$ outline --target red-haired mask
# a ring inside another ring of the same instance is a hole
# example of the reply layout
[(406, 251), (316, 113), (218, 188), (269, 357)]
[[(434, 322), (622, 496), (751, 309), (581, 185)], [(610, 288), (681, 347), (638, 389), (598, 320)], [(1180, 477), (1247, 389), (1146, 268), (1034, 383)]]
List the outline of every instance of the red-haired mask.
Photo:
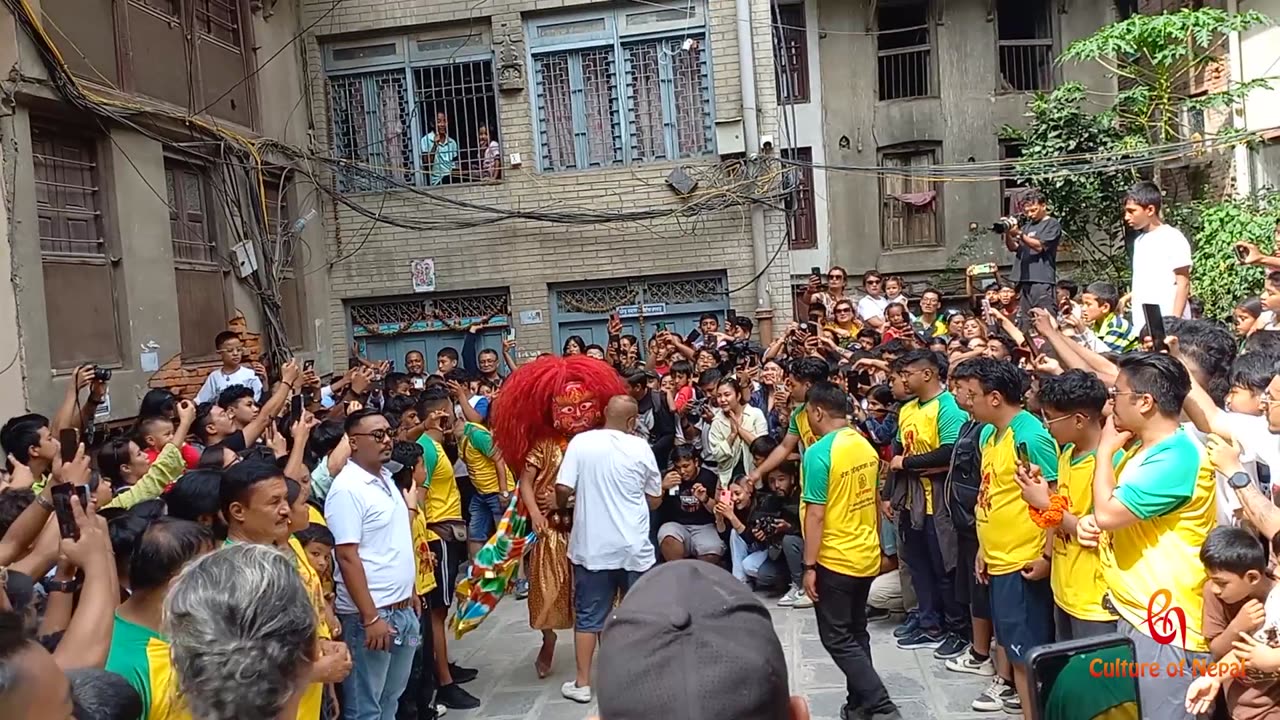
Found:
[(583, 384), (578, 382), (570, 382), (554, 397), (553, 412), (553, 424), (556, 430), (568, 438), (584, 431), (600, 427), (602, 419), (602, 410), (595, 394), (587, 390)]

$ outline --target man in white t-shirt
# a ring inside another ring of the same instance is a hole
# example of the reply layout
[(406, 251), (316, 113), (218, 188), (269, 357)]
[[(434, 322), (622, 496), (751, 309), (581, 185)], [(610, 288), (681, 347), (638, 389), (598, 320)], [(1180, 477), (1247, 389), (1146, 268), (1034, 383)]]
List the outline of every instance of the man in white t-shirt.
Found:
[(1162, 316), (1190, 318), (1189, 291), (1190, 287), (1191, 249), (1188, 240), (1179, 230), (1163, 223), (1160, 217), (1162, 202), (1161, 190), (1153, 182), (1143, 181), (1134, 185), (1124, 197), (1124, 213), (1126, 225), (1139, 233), (1135, 240), (1132, 255), (1132, 283), (1130, 307), (1133, 325), (1141, 331), (1145, 326), (1143, 304), (1154, 304), (1160, 307)]
[(591, 701), (590, 666), (599, 634), (619, 592), (624, 594), (640, 575), (655, 564), (655, 551), (650, 539), (649, 523), (650, 511), (657, 508), (662, 501), (659, 469), (647, 442), (634, 434), (639, 412), (637, 402), (628, 395), (617, 395), (609, 401), (605, 414), (605, 427), (575, 435), (566, 449), (557, 480), (559, 507), (568, 506), (573, 495), (574, 521), (568, 552), (574, 575), (575, 637), (577, 677), (563, 684), (561, 693), (567, 698), (583, 704)]

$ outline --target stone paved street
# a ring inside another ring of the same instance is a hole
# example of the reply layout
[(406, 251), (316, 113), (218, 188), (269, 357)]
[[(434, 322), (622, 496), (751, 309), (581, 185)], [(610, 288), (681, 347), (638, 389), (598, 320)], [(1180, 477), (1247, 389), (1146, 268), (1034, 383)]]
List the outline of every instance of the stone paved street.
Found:
[[(533, 666), (541, 636), (528, 628), (526, 603), (507, 597), (480, 629), (451, 644), (454, 661), (480, 670), (480, 677), (465, 687), (482, 700), (482, 707), (472, 711), (450, 711), (448, 718), (483, 718), (490, 720), (581, 720), (595, 713), (595, 705), (580, 705), (560, 697), (559, 686), (573, 677), (572, 633), (561, 633), (552, 677), (538, 681)], [(972, 720), (983, 717), (993, 720), (1006, 716), (996, 713), (973, 713), (969, 703), (986, 685), (989, 679), (949, 672), (927, 651), (899, 651), (891, 634), (895, 622), (883, 621), (871, 623), (874, 662), (907, 720)], [(788, 610), (774, 607), (772, 600), (766, 599), (788, 658), (793, 693), (808, 697), (814, 720), (836, 720), (844, 699), (843, 676), (820, 645), (813, 610)]]

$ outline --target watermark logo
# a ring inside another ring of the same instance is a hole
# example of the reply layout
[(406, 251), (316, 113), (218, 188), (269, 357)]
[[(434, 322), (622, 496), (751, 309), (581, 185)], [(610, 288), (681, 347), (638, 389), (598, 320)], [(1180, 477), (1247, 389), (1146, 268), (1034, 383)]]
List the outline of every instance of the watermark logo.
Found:
[(1147, 616), (1143, 624), (1148, 628), (1150, 636), (1159, 644), (1168, 645), (1179, 639), (1185, 647), (1187, 627), (1186, 615), (1183, 609), (1173, 604), (1171, 591), (1162, 587), (1152, 594), (1147, 607)]

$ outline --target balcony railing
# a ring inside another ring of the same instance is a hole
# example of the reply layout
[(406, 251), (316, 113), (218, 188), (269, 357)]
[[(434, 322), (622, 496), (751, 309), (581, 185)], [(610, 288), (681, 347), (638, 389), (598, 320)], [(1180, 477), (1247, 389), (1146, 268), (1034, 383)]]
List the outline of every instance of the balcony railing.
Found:
[(930, 65), (931, 46), (925, 45), (878, 51), (878, 87), (880, 100), (893, 100), (929, 96), (931, 92)]

